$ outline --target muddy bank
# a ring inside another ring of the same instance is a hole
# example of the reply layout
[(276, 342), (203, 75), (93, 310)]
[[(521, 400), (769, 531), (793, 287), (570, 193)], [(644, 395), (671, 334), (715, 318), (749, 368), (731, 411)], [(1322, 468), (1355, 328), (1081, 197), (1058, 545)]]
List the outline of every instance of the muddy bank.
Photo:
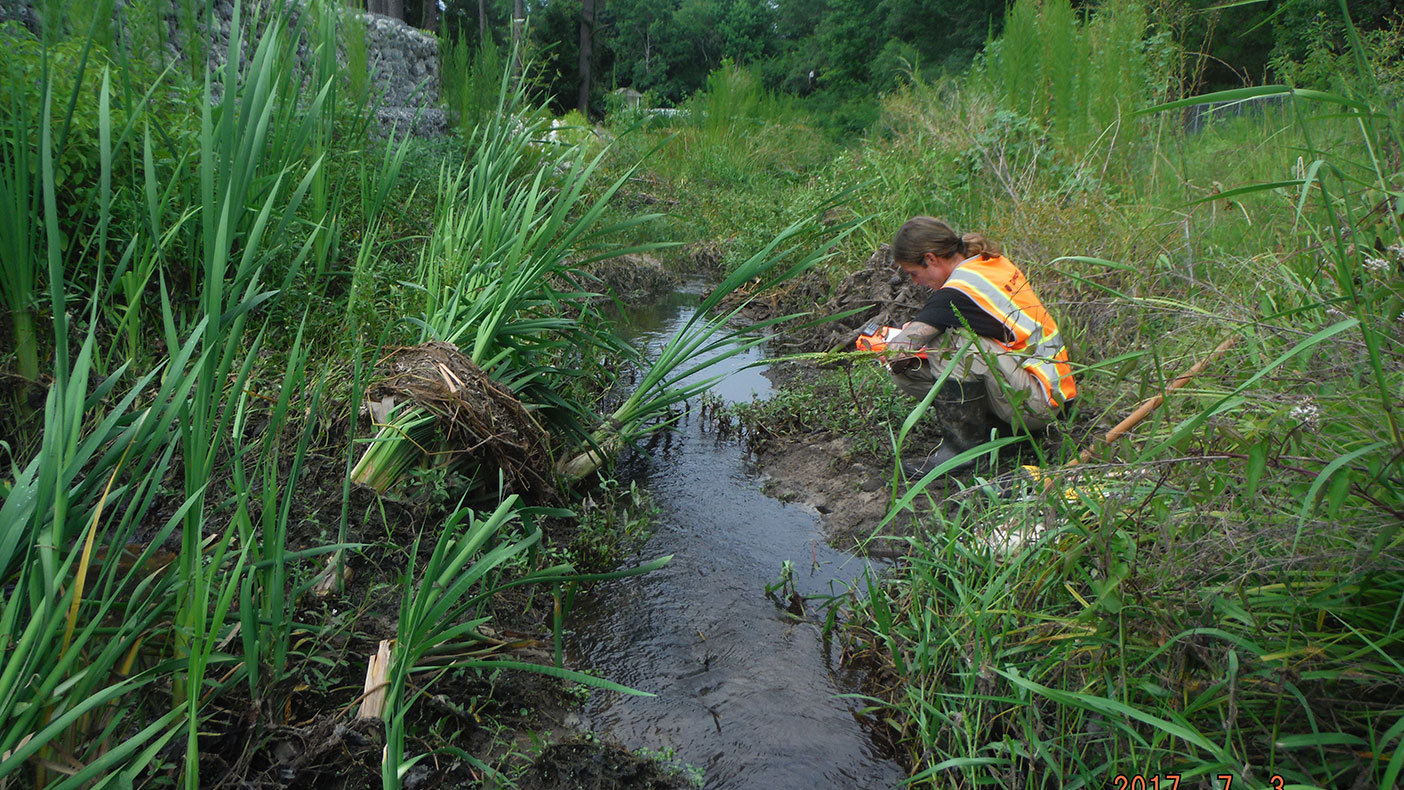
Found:
[(590, 275), (595, 279), (594, 288), (606, 296), (601, 301), (610, 301), (626, 306), (646, 303), (673, 290), (679, 281), (677, 275), (668, 269), (658, 257), (646, 254), (636, 254), (616, 257), (599, 262), (590, 268)]
[(899, 556), (901, 550), (890, 541), (876, 538), (906, 535), (911, 525), (910, 514), (901, 514), (885, 527), (882, 523), (891, 501), (891, 470), (877, 468), (873, 459), (855, 451), (855, 444), (851, 438), (832, 433), (826, 433), (804, 439), (786, 438), (767, 441), (756, 454), (765, 493), (782, 501), (804, 503), (819, 512), (828, 543), (843, 550), (885, 557)]
[[(880, 557), (899, 557), (905, 549), (899, 539), (911, 535), (916, 523), (912, 511), (903, 511), (884, 523), (895, 497), (905, 491), (905, 480), (896, 471), (896, 461), (888, 444), (891, 426), (875, 418), (867, 428), (868, 437), (831, 429), (796, 429), (777, 423), (746, 426), (743, 431), (768, 494), (784, 501), (806, 504), (818, 511), (828, 543), (840, 549)], [(776, 364), (765, 374), (779, 392), (794, 391), (804, 398), (835, 404), (836, 408), (849, 408), (851, 394), (824, 374), (825, 366), (799, 361)], [(930, 420), (919, 423), (908, 437), (909, 448), (932, 447), (940, 438)], [(938, 502), (971, 478), (972, 471), (937, 480), (926, 488)], [(924, 497), (913, 505), (918, 515), (930, 506)], [(877, 364), (861, 360), (857, 364)]]

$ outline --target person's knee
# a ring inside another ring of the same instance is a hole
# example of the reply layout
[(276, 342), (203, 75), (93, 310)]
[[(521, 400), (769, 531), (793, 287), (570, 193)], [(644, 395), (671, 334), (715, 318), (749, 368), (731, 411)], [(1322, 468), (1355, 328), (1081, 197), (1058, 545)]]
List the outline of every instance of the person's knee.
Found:
[(907, 372), (891, 372), (891, 378), (898, 389), (908, 396), (918, 399), (924, 398), (934, 384), (927, 376), (925, 380), (914, 377)]

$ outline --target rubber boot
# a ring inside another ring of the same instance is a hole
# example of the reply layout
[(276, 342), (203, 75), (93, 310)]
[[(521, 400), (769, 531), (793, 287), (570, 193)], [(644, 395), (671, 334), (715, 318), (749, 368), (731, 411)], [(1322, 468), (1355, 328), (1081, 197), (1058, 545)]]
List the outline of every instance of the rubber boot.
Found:
[[(935, 397), (927, 413), (937, 424), (942, 435), (941, 441), (922, 456), (903, 460), (902, 469), (909, 478), (921, 477), (964, 452), (989, 441), (992, 431), (1005, 427), (988, 409), (988, 395), (982, 380), (963, 381), (947, 380)], [(946, 470), (951, 473), (969, 468), (976, 461), (972, 458)]]

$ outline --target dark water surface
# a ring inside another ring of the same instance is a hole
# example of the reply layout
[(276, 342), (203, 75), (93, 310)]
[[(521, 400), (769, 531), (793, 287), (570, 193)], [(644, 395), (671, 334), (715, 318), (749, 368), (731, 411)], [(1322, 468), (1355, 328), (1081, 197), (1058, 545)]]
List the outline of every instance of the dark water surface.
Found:
[[(765, 496), (740, 447), (702, 430), (697, 414), (689, 414), (638, 463), (636, 478), (650, 491), (659, 510), (655, 534), (639, 554), (640, 559), (672, 554), (674, 560), (661, 571), (596, 586), (576, 600), (567, 643), (569, 663), (658, 696), (646, 698), (596, 691), (585, 711), (586, 725), (634, 749), (673, 750), (676, 760), (704, 769), (707, 788), (890, 788), (906, 774), (875, 745), (853, 714), (862, 704), (836, 695), (860, 692), (857, 679), (838, 666), (838, 648), (821, 637), (823, 609), (812, 601), (809, 621), (796, 623), (764, 589), (780, 577), (783, 560), (792, 561), (798, 591), (804, 595), (836, 595), (862, 575), (864, 560), (829, 548), (822, 538), (818, 514), (806, 506), (786, 504)], [(685, 305), (662, 306), (642, 316), (639, 339), (654, 348), (669, 339), (693, 311)], [(729, 403), (767, 396), (771, 388), (758, 367), (734, 373), (712, 389)], [(722, 364), (732, 371), (761, 358), (759, 350)]]

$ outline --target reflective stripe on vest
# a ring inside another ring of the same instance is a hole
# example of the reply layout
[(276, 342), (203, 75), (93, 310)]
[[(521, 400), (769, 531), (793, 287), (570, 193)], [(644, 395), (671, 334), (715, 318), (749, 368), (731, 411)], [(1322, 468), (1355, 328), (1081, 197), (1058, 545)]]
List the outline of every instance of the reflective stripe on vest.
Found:
[(1004, 256), (971, 258), (958, 265), (943, 286), (955, 289), (968, 296), (986, 313), (1006, 326), (1014, 337), (1011, 343), (995, 338), (1008, 352), (1025, 355), (1020, 365), (1041, 382), (1050, 405), (1058, 406), (1077, 395), (1066, 348), (1060, 338), (1058, 327), (1033, 291), (1024, 274)]

